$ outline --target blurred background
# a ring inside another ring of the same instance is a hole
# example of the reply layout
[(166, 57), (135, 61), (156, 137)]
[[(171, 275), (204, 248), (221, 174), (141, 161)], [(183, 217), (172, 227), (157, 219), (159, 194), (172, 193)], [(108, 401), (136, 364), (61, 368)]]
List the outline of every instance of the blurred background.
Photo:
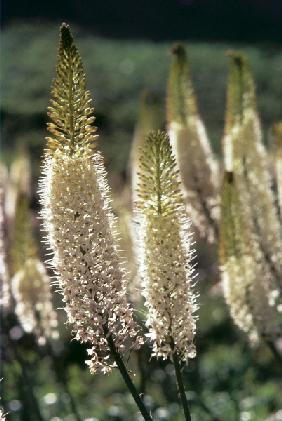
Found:
[[(115, 195), (125, 188), (131, 143), (138, 118), (141, 91), (145, 89), (153, 93), (165, 121), (165, 96), (170, 63), (170, 48), (175, 41), (183, 41), (187, 48), (192, 77), (201, 115), (214, 151), (219, 155), (223, 131), (228, 62), (224, 52), (232, 48), (247, 53), (256, 82), (258, 106), (265, 142), (271, 144), (271, 127), (282, 118), (282, 3), (278, 0), (177, 0), (146, 0), (135, 2), (127, 0), (48, 2), (4, 0), (2, 4), (1, 56), (1, 158), (9, 167), (20, 144), (27, 149), (32, 159), (32, 211), (35, 218), (39, 209), (37, 190), (37, 183), (46, 135), (46, 114), (57, 55), (59, 26), (63, 20), (70, 24), (85, 67), (88, 87), (94, 99), (96, 122), (99, 132), (99, 147), (103, 151), (111, 185)], [(251, 349), (247, 340), (232, 324), (218, 284), (218, 274), (215, 251), (199, 241), (197, 247), (198, 261), (198, 287), (201, 293), (198, 329), (196, 343), (198, 354), (189, 364), (184, 373), (194, 420), (259, 421), (282, 420), (281, 367), (275, 362), (269, 349), (263, 345)], [(18, 342), (19, 353), (27, 366), (44, 420), (75, 420), (68, 408), (69, 394), (58, 387), (52, 366), (52, 358), (66, 378), (72, 395), (76, 401), (82, 419), (86, 421), (129, 420), (137, 419), (135, 407), (117, 371), (107, 376), (98, 375), (92, 376), (84, 363), (86, 356), (85, 347), (71, 340), (68, 327), (64, 327), (64, 312), (60, 310), (61, 327), (60, 338), (53, 347), (55, 355), (51, 358), (44, 348), (37, 347), (33, 336), (22, 332), (18, 325), (9, 335)], [(131, 364), (139, 368), (136, 380), (145, 394), (145, 402), (153, 410), (155, 420), (181, 420), (173, 371), (169, 364), (148, 360), (151, 354), (145, 349), (142, 356), (133, 355)], [(2, 353), (2, 404), (9, 413), (8, 420), (37, 420), (38, 416), (28, 411), (26, 401), (29, 385), (18, 383), (19, 362), (8, 355), (9, 351), (4, 349)], [(36, 217), (34, 223), (39, 238), (38, 223)], [(60, 308), (60, 296), (53, 298)]]

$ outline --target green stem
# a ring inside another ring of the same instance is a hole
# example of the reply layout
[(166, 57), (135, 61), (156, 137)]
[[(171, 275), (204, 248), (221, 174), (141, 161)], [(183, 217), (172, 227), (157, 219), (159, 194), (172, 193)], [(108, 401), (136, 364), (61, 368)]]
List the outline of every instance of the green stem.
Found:
[(143, 417), (145, 421), (153, 421), (146, 408), (142, 400), (129, 375), (123, 360), (115, 346), (112, 336), (107, 333), (106, 327), (104, 330), (107, 341), (112, 355), (129, 390), (139, 409), (139, 410)]
[(173, 361), (177, 380), (180, 396), (184, 412), (185, 418), (186, 421), (191, 421), (191, 417), (187, 399), (186, 395), (183, 381), (179, 362), (178, 357), (176, 352), (173, 352)]

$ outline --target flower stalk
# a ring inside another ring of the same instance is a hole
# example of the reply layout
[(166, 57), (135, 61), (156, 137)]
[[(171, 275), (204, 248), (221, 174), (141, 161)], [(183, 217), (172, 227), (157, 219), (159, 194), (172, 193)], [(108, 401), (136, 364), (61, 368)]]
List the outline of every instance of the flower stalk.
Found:
[(173, 353), (173, 362), (177, 380), (179, 391), (180, 396), (186, 421), (191, 421), (191, 417), (187, 398), (184, 385), (182, 376), (181, 372), (181, 368), (179, 362), (178, 357), (176, 353)]

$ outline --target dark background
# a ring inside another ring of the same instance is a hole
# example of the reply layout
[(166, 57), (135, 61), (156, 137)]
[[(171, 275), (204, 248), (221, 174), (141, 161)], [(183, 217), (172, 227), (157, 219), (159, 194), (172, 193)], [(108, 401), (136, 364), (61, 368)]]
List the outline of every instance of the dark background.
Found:
[(129, 0), (115, 1), (117, 0), (92, 1), (80, 0), (39, 2), (35, 1), (7, 0), (2, 2), (2, 21), (5, 26), (15, 19), (25, 19), (36, 18), (58, 22), (62, 20), (68, 20), (89, 29), (95, 35), (118, 38), (165, 40), (182, 39), (212, 41), (234, 41), (258, 43), (282, 43), (282, 2), (278, 0), (140, 0), (133, 1)]

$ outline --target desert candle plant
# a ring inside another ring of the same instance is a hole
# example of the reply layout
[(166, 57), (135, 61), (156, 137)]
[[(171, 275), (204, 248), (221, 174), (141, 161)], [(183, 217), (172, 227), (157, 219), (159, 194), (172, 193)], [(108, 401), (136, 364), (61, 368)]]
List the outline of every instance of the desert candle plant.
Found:
[(148, 336), (153, 345), (153, 355), (158, 358), (169, 359), (174, 363), (178, 384), (186, 419), (190, 419), (189, 411), (180, 371), (180, 363), (195, 357), (196, 353), (194, 338), (196, 330), (196, 294), (194, 290), (194, 252), (189, 220), (185, 208), (184, 199), (181, 191), (179, 171), (172, 151), (168, 135), (162, 131), (149, 133), (140, 154), (140, 169), (138, 195), (136, 210), (139, 221), (140, 260), (141, 276), (143, 283), (143, 293), (147, 310), (147, 326), (149, 330)]
[(126, 288), (127, 280), (119, 250), (119, 243), (102, 156), (96, 149), (97, 137), (90, 94), (86, 87), (83, 65), (68, 25), (62, 24), (56, 76), (53, 84), (51, 104), (48, 113), (51, 121), (48, 126), (51, 135), (47, 141), (40, 192), (43, 207), (42, 215), (47, 236), (47, 241), (53, 254), (52, 265), (56, 273), (62, 294), (68, 319), (77, 340), (89, 344), (88, 354), (90, 358), (87, 362), (92, 373), (100, 372), (107, 373), (114, 367), (118, 367), (144, 418), (150, 420), (151, 418), (133, 384), (123, 361), (123, 356), (131, 349), (138, 349), (143, 341), (139, 334), (139, 328), (133, 317), (133, 310), (127, 300)]

